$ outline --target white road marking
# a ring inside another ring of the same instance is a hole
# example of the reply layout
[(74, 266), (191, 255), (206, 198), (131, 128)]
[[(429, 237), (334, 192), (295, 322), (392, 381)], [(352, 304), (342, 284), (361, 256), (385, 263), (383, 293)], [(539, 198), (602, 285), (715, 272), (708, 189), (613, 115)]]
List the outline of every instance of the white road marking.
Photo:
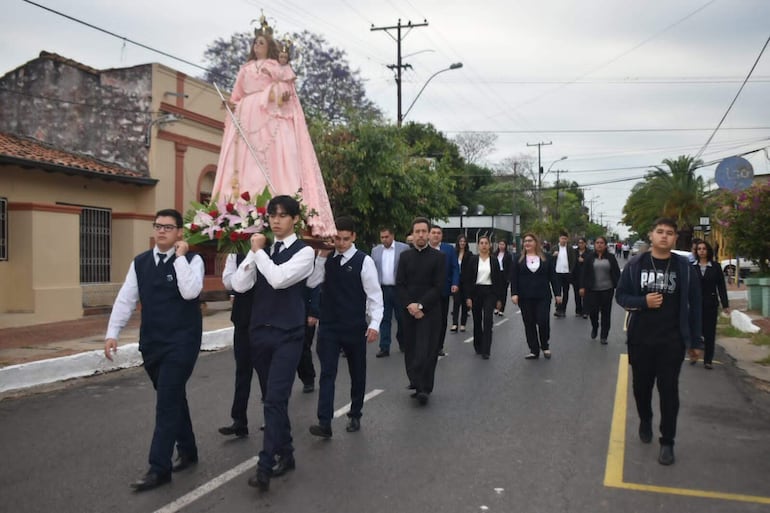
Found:
[[(247, 460), (207, 482), (183, 496), (155, 511), (154, 513), (175, 513), (198, 499), (211, 492), (254, 467), (258, 461), (258, 455)], [(381, 389), (375, 389), (364, 395), (364, 402), (377, 396), (385, 391)], [(334, 418), (340, 417), (348, 412), (350, 408), (350, 403), (334, 412)]]
[[(494, 327), (499, 326), (509, 321), (509, 319), (508, 318), (504, 318), (496, 323), (494, 323)], [(464, 340), (463, 339), (463, 343), (467, 344), (473, 342), (473, 337), (471, 337)]]

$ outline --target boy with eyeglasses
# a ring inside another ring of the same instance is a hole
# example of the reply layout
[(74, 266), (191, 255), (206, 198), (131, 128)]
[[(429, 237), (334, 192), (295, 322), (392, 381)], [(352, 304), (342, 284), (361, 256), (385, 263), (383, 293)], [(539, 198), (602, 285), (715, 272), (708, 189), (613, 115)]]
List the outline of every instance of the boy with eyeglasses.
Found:
[[(203, 287), (204, 263), (199, 255), (189, 252), (188, 244), (181, 239), (183, 234), (183, 219), (178, 211), (171, 209), (157, 211), (153, 227), (156, 246), (140, 254), (131, 263), (124, 283), (117, 296), (108, 325), (104, 351), (105, 357), (111, 361), (117, 350), (117, 340), (122, 329), (130, 318), (139, 300), (142, 304), (139, 349), (142, 355), (145, 369), (156, 391), (156, 411), (155, 426), (149, 456), (149, 470), (143, 477), (130, 485), (137, 491), (149, 490), (171, 481), (171, 473), (183, 470), (197, 463), (198, 454), (186, 397), (186, 383), (191, 375), (200, 350), (202, 333), (202, 316), (198, 297)], [(172, 459), (175, 443), (179, 459), (172, 466)]]

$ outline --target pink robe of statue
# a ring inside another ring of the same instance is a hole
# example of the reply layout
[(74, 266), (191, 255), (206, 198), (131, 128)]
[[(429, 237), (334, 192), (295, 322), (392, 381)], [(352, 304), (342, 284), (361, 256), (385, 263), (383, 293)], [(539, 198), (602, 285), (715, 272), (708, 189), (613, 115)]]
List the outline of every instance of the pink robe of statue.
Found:
[[(333, 216), (320, 169), (308, 130), (303, 112), (294, 87), (294, 74), (289, 65), (282, 66), (272, 58), (258, 61), (249, 61), (240, 68), (230, 100), (237, 105), (234, 112), (261, 165), (261, 170), (228, 114), (225, 120), (225, 127), (212, 196), (220, 199), (236, 197), (247, 191), (253, 196), (260, 194), (268, 184), (265, 173), (273, 187), (271, 191), (273, 196), (284, 194), (292, 196), (301, 190), (302, 201), (310, 211), (315, 210), (317, 215), (307, 218), (314, 237), (327, 237), (336, 233)], [(283, 91), (290, 91), (290, 97), (285, 101), (277, 101)]]

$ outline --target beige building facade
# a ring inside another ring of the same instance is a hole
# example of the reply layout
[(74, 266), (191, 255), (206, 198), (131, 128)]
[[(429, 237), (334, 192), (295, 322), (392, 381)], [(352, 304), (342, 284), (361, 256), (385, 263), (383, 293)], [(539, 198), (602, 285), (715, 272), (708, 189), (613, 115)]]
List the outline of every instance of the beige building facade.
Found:
[[(116, 70), (98, 70), (45, 51), (39, 57), (0, 77), (0, 240), (0, 328), (75, 319), (91, 311), (111, 305), (134, 255), (153, 247), (152, 224), (156, 210), (172, 207), (184, 213), (192, 201), (207, 197), (213, 183), (223, 128), (224, 111), (214, 86), (157, 63)], [(222, 290), (220, 264), (212, 249), (202, 248), (207, 271), (205, 291)]]

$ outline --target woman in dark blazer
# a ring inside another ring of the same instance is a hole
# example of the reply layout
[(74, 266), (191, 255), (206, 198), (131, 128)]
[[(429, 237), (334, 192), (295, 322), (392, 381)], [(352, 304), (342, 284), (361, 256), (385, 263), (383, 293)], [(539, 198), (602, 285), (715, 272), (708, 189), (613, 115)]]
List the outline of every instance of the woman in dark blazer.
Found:
[(468, 318), (468, 308), (466, 304), (467, 296), (464, 289), (462, 275), (462, 270), (465, 265), (468, 258), (473, 254), (468, 247), (466, 235), (461, 234), (456, 238), (455, 251), (460, 271), (460, 283), (457, 291), (453, 295), (452, 322), (450, 332), (456, 333), (459, 329), (462, 333), (466, 330), (465, 326)]
[[(581, 283), (582, 279), (582, 272), (584, 265), (585, 259), (591, 251), (587, 246), (587, 240), (583, 237), (578, 238), (578, 247), (576, 253), (576, 262), (573, 271), (572, 282), (574, 285), (575, 291), (579, 291), (582, 287)], [(576, 293), (575, 302), (575, 312), (576, 316), (581, 316), (585, 319), (588, 318), (588, 312), (584, 310), (584, 304), (583, 297), (578, 293)]]
[[(718, 263), (713, 261), (713, 250), (709, 243), (703, 241), (696, 244), (695, 255), (697, 260), (694, 264), (699, 272), (702, 296), (702, 332), (704, 344), (704, 367), (711, 370), (715, 347), (715, 338), (719, 304), (721, 300), (722, 308), (726, 313), (730, 312), (724, 277)], [(690, 363), (694, 366), (697, 362), (697, 359), (691, 359)]]
[(486, 236), (481, 236), (478, 241), (477, 245), (479, 253), (468, 258), (461, 272), (463, 286), (467, 296), (467, 306), (472, 309), (473, 321), (473, 343), (476, 354), (480, 354), (483, 359), (489, 359), (491, 350), (493, 318), (495, 308), (499, 308), (505, 299), (505, 291), (507, 287), (507, 281), (494, 256), (490, 255), (490, 239)]
[(595, 339), (599, 333), (599, 317), (601, 314), (601, 327), (600, 340), (601, 344), (606, 345), (610, 328), (611, 311), (614, 293), (620, 277), (620, 269), (616, 258), (608, 250), (606, 238), (600, 235), (594, 242), (594, 251), (585, 257), (580, 282), (579, 295), (584, 299), (583, 306), (583, 312), (589, 314), (592, 326), (591, 339)]
[(550, 334), (550, 314), (551, 292), (555, 296), (557, 305), (561, 303), (562, 297), (560, 281), (556, 275), (554, 262), (544, 254), (537, 237), (532, 233), (526, 233), (523, 237), (523, 249), (519, 258), (511, 266), (510, 284), (512, 302), (520, 307), (527, 341), (530, 351), (524, 358), (532, 360), (538, 359), (541, 349), (545, 358), (551, 358), (551, 353), (549, 344)]
[[(512, 257), (508, 249), (507, 241), (501, 240), (497, 242), (497, 249), (494, 256), (503, 274), (506, 278), (510, 276), (510, 270), (512, 263)], [(495, 309), (494, 314), (503, 317), (506, 303), (504, 300), (499, 307)], [(506, 284), (503, 296), (507, 295), (508, 284), (506, 280)]]

